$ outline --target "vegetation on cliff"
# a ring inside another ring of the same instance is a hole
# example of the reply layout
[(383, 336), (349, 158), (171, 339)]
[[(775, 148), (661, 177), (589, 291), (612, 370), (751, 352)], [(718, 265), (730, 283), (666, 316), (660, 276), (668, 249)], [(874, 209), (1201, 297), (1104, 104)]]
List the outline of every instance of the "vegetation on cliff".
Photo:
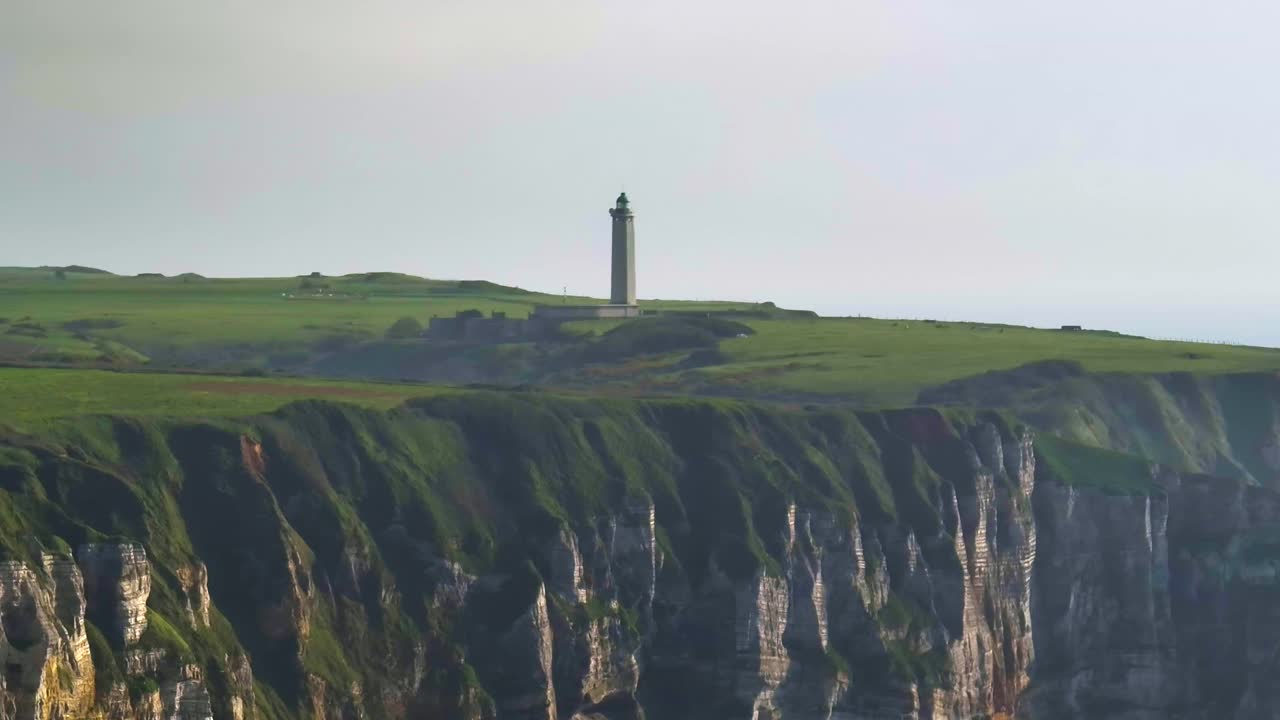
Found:
[[(410, 400), (389, 410), (309, 399), (257, 416), (192, 417), (87, 415), (31, 422), (0, 435), (0, 550), (31, 565), (93, 545), (140, 543), (152, 565), (145, 633), (129, 651), (160, 650), (169, 662), (202, 666), (214, 704), (243, 695), (235, 659), (250, 657), (259, 718), (311, 716), (355, 703), (375, 717), (413, 716), (414, 711), (484, 717), (495, 701), (517, 695), (496, 644), (527, 623), (564, 623), (581, 637), (613, 632), (605, 648), (636, 643), (655, 632), (660, 607), (635, 595), (577, 597), (564, 580), (564, 537), (612, 537), (623, 520), (633, 529), (651, 505), (655, 583), (678, 596), (758, 586), (760, 607), (768, 610), (771, 577), (796, 582), (795, 507), (824, 528), (861, 528), (862, 560), (877, 636), (842, 636), (837, 623), (825, 648), (793, 647), (792, 661), (887, 688), (906, 681), (926, 689), (954, 682), (940, 640), (959, 631), (945, 578), (962, 576), (965, 561), (956, 552), (974, 503), (1002, 503), (990, 532), (1007, 535), (1030, 511), (1013, 457), (1023, 430), (1010, 414), (966, 409), (863, 411), (831, 407), (795, 410), (717, 400), (572, 399), (543, 393), (469, 391)], [(1131, 496), (1163, 493), (1148, 459), (1097, 445), (1162, 452), (1183, 446), (1185, 462), (1217, 461), (1248, 482), (1274, 484), (1275, 417), (1242, 397), (1277, 396), (1274, 377), (1231, 376), (1205, 379), (1093, 379), (1143, 391), (1109, 393), (1101, 406), (1082, 394), (1071, 408), (1045, 404), (1033, 423), (1059, 422), (1062, 438), (1042, 436), (1035, 450), (1039, 480)], [(108, 620), (90, 615), (87, 638), (105, 690), (120, 679), (141, 699), (158, 679), (133, 669)], [(209, 622), (192, 620), (193, 596), (207, 570)], [(1088, 416), (1091, 436), (1054, 418)], [(713, 643), (690, 651), (710, 662), (723, 651)], [(543, 619), (528, 615), (552, 586)], [(930, 569), (928, 585), (912, 573), (921, 562)], [(641, 682), (668, 688), (660, 673)], [(1044, 400), (1043, 388), (1028, 386), (1028, 397)]]
[[(8, 431), (0, 441), (0, 545), (10, 557), (37, 563), (42, 552), (64, 553), (90, 543), (140, 542), (152, 563), (152, 586), (143, 645), (207, 667), (211, 696), (226, 699), (227, 657), (251, 656), (261, 717), (308, 715), (316, 702), (347, 702), (354, 682), (365, 688), (362, 701), (373, 717), (394, 717), (416, 702), (438, 707), (487, 692), (461, 649), (480, 628), (503, 628), (526, 610), (551, 572), (544, 549), (564, 527), (588, 534), (600, 521), (638, 502), (653, 503), (661, 565), (695, 588), (724, 576), (736, 583), (780, 573), (792, 503), (827, 514), (843, 527), (862, 522), (911, 529), (923, 538), (935, 536), (953, 522), (937, 513), (942, 478), (955, 482), (969, 470), (962, 449), (972, 418), (929, 411), (861, 414), (836, 410), (801, 413), (716, 401), (567, 400), (535, 394), (474, 392), (416, 400), (390, 412), (316, 401), (297, 402), (269, 415), (215, 421), (91, 416), (44, 424), (37, 435)], [(189, 623), (187, 568), (206, 566), (213, 611), (207, 627)], [(650, 627), (633, 606), (595, 603), (568, 615), (590, 624), (613, 614), (635, 633)], [(460, 615), (439, 604), (452, 572), (484, 578)], [(910, 642), (884, 647), (884, 668), (916, 668), (936, 681), (935, 659), (914, 657)], [(425, 647), (434, 664), (420, 692), (398, 686)], [(104, 659), (101, 640), (90, 643), (105, 678), (121, 677), (124, 661), (119, 645)], [(832, 656), (879, 666), (862, 651)]]
[(921, 394), (920, 401), (964, 407), (1004, 408), (1042, 432), (1079, 445), (1116, 451), (1170, 466), (1176, 470), (1203, 473), (1275, 487), (1280, 485), (1280, 445), (1276, 439), (1280, 423), (1280, 377), (1273, 373), (1229, 373), (1221, 374), (1165, 373), (1161, 374), (1087, 373), (1081, 366), (1061, 362), (1024, 367), (1010, 372), (992, 373), (952, 383)]

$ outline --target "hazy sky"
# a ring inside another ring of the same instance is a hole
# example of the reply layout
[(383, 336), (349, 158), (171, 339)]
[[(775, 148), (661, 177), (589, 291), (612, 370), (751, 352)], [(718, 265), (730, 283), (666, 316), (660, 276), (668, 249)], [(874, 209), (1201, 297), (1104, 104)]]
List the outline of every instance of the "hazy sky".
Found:
[(608, 206), (624, 187), (637, 214), (638, 287), (643, 297), (767, 299), (830, 313), (978, 319), (1046, 325), (1077, 323), (1169, 336), (1280, 343), (1280, 89), (1280, 4), (1269, 2), (1094, 1), (856, 2), (481, 0), (231, 2), (4, 0), (0, 4), (0, 265), (87, 263), (124, 273), (193, 271), (222, 276), (394, 270), (440, 278), (480, 278), (537, 289), (608, 296)]

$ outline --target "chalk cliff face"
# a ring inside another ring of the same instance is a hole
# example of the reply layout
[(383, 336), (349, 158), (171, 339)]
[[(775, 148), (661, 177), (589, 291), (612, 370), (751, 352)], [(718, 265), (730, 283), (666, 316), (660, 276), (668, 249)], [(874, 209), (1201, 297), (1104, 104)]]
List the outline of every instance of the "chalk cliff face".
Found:
[(150, 569), (144, 548), (135, 544), (94, 545), (80, 547), (77, 556), (89, 602), (88, 613), (97, 616), (98, 626), (104, 629), (119, 646), (128, 647), (137, 644), (147, 626), (147, 603), (151, 585)]
[(3, 704), (0, 708), (0, 717), (50, 718), (87, 712), (93, 701), (94, 673), (83, 625), (83, 593), (78, 573), (53, 558), (47, 558), (46, 565), (57, 572), (57, 576), (42, 577), (43, 572), (16, 562), (0, 563), (0, 625), (4, 636), (0, 651), (3, 661)]
[(209, 698), (202, 685), (200, 667), (192, 665), (175, 667), (164, 650), (127, 651), (122, 654), (127, 677), (135, 687), (131, 697), (129, 686), (96, 673), (94, 661), (113, 662), (115, 653), (104, 643), (93, 649), (87, 631), (86, 610), (96, 606), (118, 631), (116, 648), (124, 648), (137, 643), (143, 636), (151, 568), (140, 545), (95, 544), (81, 547), (79, 564), (67, 557), (44, 553), (37, 568), (15, 560), (0, 564), (0, 623), (5, 635), (0, 647), (4, 668), (0, 717), (18, 719), (76, 718), (99, 714), (112, 718), (147, 718), (155, 720), (203, 720), (213, 716)]
[(19, 509), (26, 525), (0, 538), (11, 559), (0, 563), (0, 718), (536, 718), (540, 720), (863, 718), (1280, 718), (1280, 494), (1245, 480), (1181, 473), (1128, 456), (1038, 440), (1023, 426), (986, 413), (785, 411), (703, 402), (600, 403), (508, 395), (474, 395), (421, 402), (388, 414), (309, 402), (239, 425), (98, 423), (65, 429), (59, 441), (12, 435), (0, 439), (0, 501)]
[(1280, 504), (1274, 491), (1203, 476), (1182, 477), (1167, 472), (1157, 476), (1164, 493), (1145, 497), (1113, 497), (1056, 486), (1036, 494), (1036, 512), (1042, 535), (1041, 562), (1037, 564), (1033, 610), (1038, 678), (1019, 706), (1027, 717), (1208, 718), (1280, 718), (1276, 650), (1280, 648), (1280, 622), (1275, 618), (1280, 599), (1280, 556), (1276, 552)]

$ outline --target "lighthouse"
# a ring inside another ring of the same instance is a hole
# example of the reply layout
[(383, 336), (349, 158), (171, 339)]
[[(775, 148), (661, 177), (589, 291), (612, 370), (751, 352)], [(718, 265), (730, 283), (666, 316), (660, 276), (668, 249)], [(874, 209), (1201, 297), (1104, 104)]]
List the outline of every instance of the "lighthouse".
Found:
[(612, 264), (610, 305), (636, 306), (635, 241), (634, 214), (629, 207), (629, 201), (624, 191), (618, 197), (614, 208), (609, 209), (609, 213), (612, 218)]
[(536, 305), (529, 318), (533, 325), (511, 333), (526, 337), (536, 337), (548, 327), (570, 320), (605, 319), (624, 319), (641, 317), (641, 310), (637, 303), (636, 284), (634, 215), (629, 206), (629, 200), (624, 192), (617, 197), (614, 207), (608, 210), (612, 219), (611, 228), (611, 289), (608, 303), (595, 305)]

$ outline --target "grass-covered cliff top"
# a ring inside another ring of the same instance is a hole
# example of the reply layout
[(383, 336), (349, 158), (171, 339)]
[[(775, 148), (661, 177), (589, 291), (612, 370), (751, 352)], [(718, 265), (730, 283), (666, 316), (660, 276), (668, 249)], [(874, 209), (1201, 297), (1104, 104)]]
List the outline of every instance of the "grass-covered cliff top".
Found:
[[(973, 323), (837, 318), (780, 310), (770, 304), (644, 301), (647, 311), (725, 313), (750, 330), (683, 346), (662, 342), (661, 333), (635, 333), (658, 341), (650, 351), (640, 344), (601, 342), (618, 322), (579, 322), (565, 326), (571, 338), (551, 349), (531, 342), (484, 346), (459, 346), (386, 336), (389, 326), (407, 316), (423, 324), (466, 308), (523, 317), (537, 304), (598, 301), (541, 294), (481, 281), (437, 281), (393, 273), (365, 273), (331, 277), (211, 279), (197, 275), (128, 277), (73, 269), (0, 269), (0, 362), (237, 373), (247, 369), (272, 375), (462, 383), (492, 382), (643, 394), (707, 394), (762, 399), (833, 399), (875, 408), (916, 404), (920, 391), (954, 381), (1046, 360), (1073, 360), (1086, 372), (1219, 374), (1280, 371), (1280, 349), (1163, 342), (1105, 332), (1075, 332)], [(24, 416), (111, 410), (177, 412), (190, 402), (196, 411), (258, 412), (281, 404), (274, 399), (345, 396), (391, 402), (425, 392), (418, 386), (337, 387), (291, 379), (243, 382), (244, 391), (192, 395), (188, 378), (20, 374), (0, 368), (0, 388), (19, 388), (0, 401), (0, 413)], [(34, 392), (41, 405), (23, 405)], [(620, 346), (627, 352), (597, 352)]]
[(135, 373), (72, 369), (0, 368), (0, 426), (8, 425), (21, 429), (33, 428), (53, 420), (88, 415), (111, 415), (125, 417), (148, 417), (161, 416), (179, 418), (238, 417), (270, 412), (296, 400), (323, 399), (388, 410), (410, 398), (431, 396), (444, 392), (446, 388), (400, 383), (345, 382), (294, 378), (269, 378), (163, 373)]
[[(388, 272), (357, 273), (340, 276), (220, 279), (191, 274), (126, 276), (64, 272), (53, 269), (0, 268), (0, 358), (19, 359), (25, 356), (94, 359), (105, 355), (100, 340), (115, 342), (145, 356), (173, 348), (259, 343), (283, 350), (309, 347), (317, 342), (379, 338), (400, 317), (414, 317), (424, 324), (433, 316), (452, 316), (455, 312), (472, 309), (524, 317), (538, 304), (602, 302), (586, 298), (537, 293), (484, 281), (441, 281)], [(649, 301), (653, 309), (713, 310), (750, 307), (750, 303), (691, 303), (676, 301)]]
[(769, 391), (861, 396), (871, 404), (896, 405), (913, 403), (921, 389), (994, 370), (1005, 370), (1048, 359), (1075, 360), (1088, 372), (1159, 373), (1179, 372), (1216, 373), (1280, 369), (1280, 351), (1275, 349), (1156, 341), (1104, 332), (1074, 332), (972, 323), (859, 319), (823, 319), (819, 320), (765, 320), (748, 322), (757, 332), (753, 336), (722, 344), (729, 362), (700, 371), (708, 381), (718, 385), (742, 385)]

